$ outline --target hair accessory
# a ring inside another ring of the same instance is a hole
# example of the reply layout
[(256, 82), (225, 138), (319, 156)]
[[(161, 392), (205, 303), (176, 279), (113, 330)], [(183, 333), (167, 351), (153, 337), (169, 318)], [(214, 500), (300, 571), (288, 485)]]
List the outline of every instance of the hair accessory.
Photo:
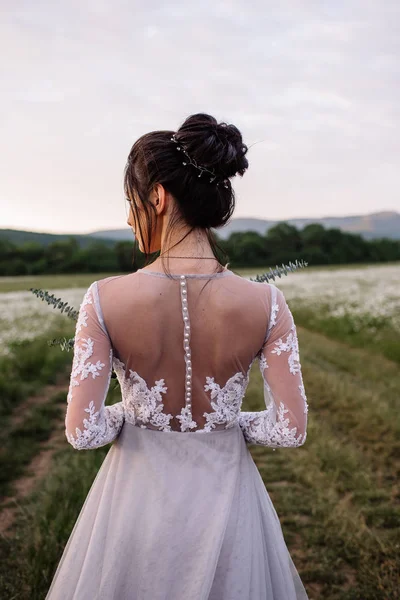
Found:
[[(199, 172), (198, 177), (200, 178), (204, 173), (210, 175), (210, 183), (214, 182), (217, 178), (215, 171), (204, 166), (200, 165), (192, 158), (191, 158), (181, 142), (178, 141), (175, 136), (177, 134), (173, 134), (171, 139), (176, 145), (176, 149), (184, 154), (186, 158), (182, 163), (183, 166), (191, 165), (196, 168)], [(217, 187), (222, 182), (227, 189), (229, 186), (229, 179), (225, 179), (216, 182)]]

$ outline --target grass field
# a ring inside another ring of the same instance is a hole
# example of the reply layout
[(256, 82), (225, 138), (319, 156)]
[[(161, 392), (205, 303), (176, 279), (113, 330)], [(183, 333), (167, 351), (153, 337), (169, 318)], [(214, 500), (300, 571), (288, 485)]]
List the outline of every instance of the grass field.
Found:
[[(307, 441), (301, 448), (273, 450), (254, 446), (250, 448), (281, 521), (285, 539), (311, 600), (385, 600), (399, 598), (400, 562), (400, 401), (400, 337), (397, 333), (396, 308), (400, 307), (400, 264), (381, 267), (330, 269), (331, 277), (313, 268), (275, 282), (284, 292), (297, 321), (304, 382), (309, 404), (309, 425)], [(18, 399), (14, 409), (11, 401), (1, 409), (10, 428), (10, 441), (4, 446), (11, 457), (13, 445), (20, 445), (19, 428), (27, 427), (24, 439), (33, 455), (39, 451), (47, 435), (55, 449), (45, 475), (39, 478), (34, 492), (20, 500), (11, 534), (0, 539), (0, 598), (40, 600), (44, 597), (58, 560), (92, 482), (109, 448), (76, 452), (64, 441), (60, 412), (62, 396), (50, 397), (47, 405), (32, 403), (22, 422), (15, 423), (15, 415), (35, 386), (43, 387), (46, 371), (52, 363), (53, 372), (63, 370), (65, 354), (51, 348), (52, 355), (38, 352), (44, 337), (39, 335), (24, 350), (26, 358), (31, 352), (38, 356), (27, 389), (13, 391)], [(257, 410), (263, 408), (261, 376), (254, 364), (243, 409)], [(28, 461), (17, 459), (17, 467), (6, 470), (10, 475), (3, 484), (8, 493), (13, 490), (14, 470), (20, 478)], [(379, 319), (374, 321), (372, 296), (379, 298), (377, 290), (381, 290)], [(89, 276), (87, 280), (79, 279), (82, 289), (103, 276)], [(110, 389), (109, 402), (118, 400), (118, 391)], [(332, 281), (335, 292), (329, 299), (328, 281)], [(58, 428), (58, 437), (51, 438), (51, 427)], [(349, 286), (353, 291), (353, 305), (348, 300)], [(13, 356), (0, 357), (0, 363), (13, 360)], [(64, 360), (51, 358), (62, 355)]]

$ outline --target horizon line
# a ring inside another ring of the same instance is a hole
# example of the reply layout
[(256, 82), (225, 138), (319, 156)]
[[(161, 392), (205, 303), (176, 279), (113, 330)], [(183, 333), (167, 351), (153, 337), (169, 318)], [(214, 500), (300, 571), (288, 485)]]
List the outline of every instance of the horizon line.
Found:
[[(313, 219), (317, 220), (330, 219), (337, 219), (372, 216), (388, 214), (400, 215), (400, 212), (394, 209), (383, 210), (365, 213), (356, 213), (337, 215), (328, 215), (308, 217), (291, 217), (276, 219), (270, 219), (263, 217), (248, 216), (232, 217), (223, 227), (213, 228), (217, 231), (222, 230), (226, 227), (233, 221), (241, 219), (242, 220), (255, 220), (275, 223), (275, 222), (298, 221), (305, 220), (312, 221)], [(29, 233), (33, 233), (51, 235), (65, 235), (88, 236), (105, 231), (119, 231), (126, 228), (128, 232), (130, 228), (128, 226), (124, 227), (115, 227), (108, 229), (96, 229), (89, 231), (80, 232), (68, 231), (48, 231), (32, 229), (23, 229), (15, 228), (15, 226), (1, 226), (0, 231), (8, 230)]]

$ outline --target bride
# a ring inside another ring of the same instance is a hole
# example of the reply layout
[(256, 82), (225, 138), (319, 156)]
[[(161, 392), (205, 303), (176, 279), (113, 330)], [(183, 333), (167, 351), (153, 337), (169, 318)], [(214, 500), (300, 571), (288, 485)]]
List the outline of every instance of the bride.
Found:
[[(79, 310), (65, 423), (67, 440), (76, 450), (93, 449), (113, 442), (88, 494), (63, 553), (46, 598), (52, 600), (302, 600), (308, 597), (285, 543), (279, 519), (247, 446), (251, 445), (296, 448), (306, 441), (307, 403), (302, 377), (296, 327), (282, 291), (273, 284), (248, 281), (220, 263), (211, 229), (223, 226), (232, 215), (236, 201), (230, 179), (248, 170), (247, 148), (238, 129), (202, 113), (188, 117), (177, 131), (153, 131), (137, 139), (128, 156), (124, 181), (129, 208), (128, 222), (146, 258), (159, 251), (159, 258), (133, 273), (95, 281), (86, 292)], [(256, 360), (264, 382), (265, 409), (257, 412), (241, 411), (252, 365)], [(113, 368), (121, 386), (121, 401), (111, 406), (104, 405)]]

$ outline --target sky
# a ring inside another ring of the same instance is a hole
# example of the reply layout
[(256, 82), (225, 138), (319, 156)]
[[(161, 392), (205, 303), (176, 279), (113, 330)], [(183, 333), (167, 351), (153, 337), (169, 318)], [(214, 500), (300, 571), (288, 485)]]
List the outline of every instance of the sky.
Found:
[(238, 199), (233, 217), (253, 217), (273, 220), (300, 217), (339, 216), (400, 209), (400, 3), (396, 0), (245, 0), (205, 0), (201, 2), (148, 0), (2, 0), (0, 4), (0, 227), (59, 233), (78, 233), (128, 227), (122, 184), (125, 162), (132, 144), (141, 134), (158, 129), (177, 130), (188, 115), (204, 111), (239, 128), (249, 149), (249, 168), (244, 177), (233, 180)]

